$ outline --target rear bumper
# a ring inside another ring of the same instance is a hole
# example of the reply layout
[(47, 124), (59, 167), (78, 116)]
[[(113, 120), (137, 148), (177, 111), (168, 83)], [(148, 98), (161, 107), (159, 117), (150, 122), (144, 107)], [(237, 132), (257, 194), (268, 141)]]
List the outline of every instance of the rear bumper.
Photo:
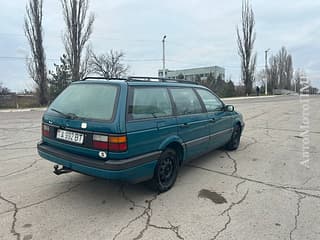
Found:
[(38, 154), (43, 158), (71, 169), (74, 171), (89, 175), (103, 178), (110, 179), (122, 180), (132, 182), (138, 182), (146, 180), (152, 178), (156, 164), (161, 152), (159, 151), (132, 158), (120, 160), (110, 160), (104, 161), (86, 157), (55, 148), (42, 142), (37, 143)]

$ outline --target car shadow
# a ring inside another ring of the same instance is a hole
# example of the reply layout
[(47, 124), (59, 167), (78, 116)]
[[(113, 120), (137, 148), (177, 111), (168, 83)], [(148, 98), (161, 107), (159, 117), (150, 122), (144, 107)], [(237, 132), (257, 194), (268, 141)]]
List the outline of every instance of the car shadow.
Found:
[[(63, 192), (64, 198), (73, 205), (79, 205), (82, 207), (90, 206), (103, 207), (103, 205), (111, 206), (117, 209), (122, 209), (125, 211), (134, 209), (138, 205), (141, 207), (147, 207), (147, 203), (159, 194), (149, 186), (148, 182), (144, 182), (135, 184), (92, 177), (81, 174), (79, 173), (73, 172), (68, 174), (71, 180), (67, 191), (65, 190), (66, 186), (60, 184), (53, 187), (55, 189), (47, 189), (47, 191)], [(217, 163), (212, 166), (219, 168), (218, 160), (222, 157), (225, 158), (223, 150), (215, 150), (206, 154), (196, 158), (183, 165), (180, 169), (177, 182), (173, 187), (174, 188), (163, 194), (169, 195), (172, 194), (176, 194), (175, 188), (179, 187), (179, 182), (188, 179), (194, 169), (189, 165), (204, 165), (207, 163)]]

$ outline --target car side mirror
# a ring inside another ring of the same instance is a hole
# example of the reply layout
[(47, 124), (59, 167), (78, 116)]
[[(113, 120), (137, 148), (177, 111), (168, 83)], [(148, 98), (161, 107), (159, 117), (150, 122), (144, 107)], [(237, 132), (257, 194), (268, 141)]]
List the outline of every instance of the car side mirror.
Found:
[(223, 108), (225, 108), (225, 111), (232, 112), (234, 111), (234, 106), (232, 105), (227, 105)]

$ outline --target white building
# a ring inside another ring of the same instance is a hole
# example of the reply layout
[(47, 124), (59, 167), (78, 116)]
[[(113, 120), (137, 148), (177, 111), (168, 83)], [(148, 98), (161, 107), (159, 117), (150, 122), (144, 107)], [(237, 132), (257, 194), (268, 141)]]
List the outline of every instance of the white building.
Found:
[[(199, 76), (201, 80), (206, 80), (210, 73), (216, 78), (220, 75), (224, 81), (225, 79), (225, 69), (221, 67), (217, 66), (209, 66), (211, 67), (206, 67), (194, 68), (178, 70), (172, 70), (166, 69), (166, 77), (175, 79), (183, 76), (183, 79), (191, 81), (195, 81)], [(160, 70), (158, 72), (158, 76), (161, 77), (163, 76), (163, 72), (164, 71)]]

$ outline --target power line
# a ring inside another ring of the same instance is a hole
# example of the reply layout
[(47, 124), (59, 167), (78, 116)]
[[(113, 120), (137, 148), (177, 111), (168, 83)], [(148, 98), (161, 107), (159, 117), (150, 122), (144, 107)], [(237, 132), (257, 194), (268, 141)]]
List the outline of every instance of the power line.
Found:
[[(3, 61), (10, 60), (32, 60), (32, 58), (28, 57), (11, 56), (0, 56), (0, 61), (3, 60)], [(161, 59), (136, 59), (124, 58), (123, 61), (130, 62), (148, 62), (157, 61), (161, 61)], [(54, 58), (48, 58), (45, 60), (54, 61), (60, 61), (60, 59)]]
[[(116, 37), (105, 37), (104, 35), (92, 33), (94, 34), (91, 36), (91, 40), (94, 39), (102, 39), (114, 41), (120, 41), (139, 42), (159, 42), (157, 43), (161, 42), (161, 40), (151, 39), (132, 39)], [(21, 33), (6, 33), (0, 32), (0, 36), (4, 36), (21, 37), (25, 37), (25, 35)], [(61, 35), (59, 36), (55, 34), (46, 33), (45, 38), (57, 38), (61, 39), (62, 37)]]
[[(11, 56), (0, 56), (0, 61), (2, 60), (6, 61), (4, 60), (31, 60), (33, 59), (29, 57), (25, 57)], [(53, 61), (59, 61), (60, 59), (51, 58), (47, 58), (46, 60)]]
[[(33, 59), (29, 57), (9, 56), (0, 56), (0, 61), (21, 61), (31, 60)], [(152, 58), (148, 59), (148, 58), (143, 59), (139, 59), (131, 58), (133, 59), (128, 58), (124, 58), (123, 61), (126, 62), (160, 62), (163, 60), (159, 58)], [(201, 64), (201, 65), (190, 62), (183, 61), (174, 59), (167, 59), (168, 62), (174, 62), (195, 67), (196, 67), (197, 64), (200, 68), (201, 67), (209, 64)], [(227, 69), (241, 69), (241, 66), (236, 66), (220, 64), (216, 64), (216, 65), (221, 66)], [(52, 61), (60, 61), (60, 59), (56, 58), (48, 58), (45, 60)], [(259, 68), (263, 68), (264, 66), (260, 65), (256, 67)]]
[(128, 59), (124, 58), (123, 61), (132, 62), (155, 62), (162, 61), (162, 59)]

